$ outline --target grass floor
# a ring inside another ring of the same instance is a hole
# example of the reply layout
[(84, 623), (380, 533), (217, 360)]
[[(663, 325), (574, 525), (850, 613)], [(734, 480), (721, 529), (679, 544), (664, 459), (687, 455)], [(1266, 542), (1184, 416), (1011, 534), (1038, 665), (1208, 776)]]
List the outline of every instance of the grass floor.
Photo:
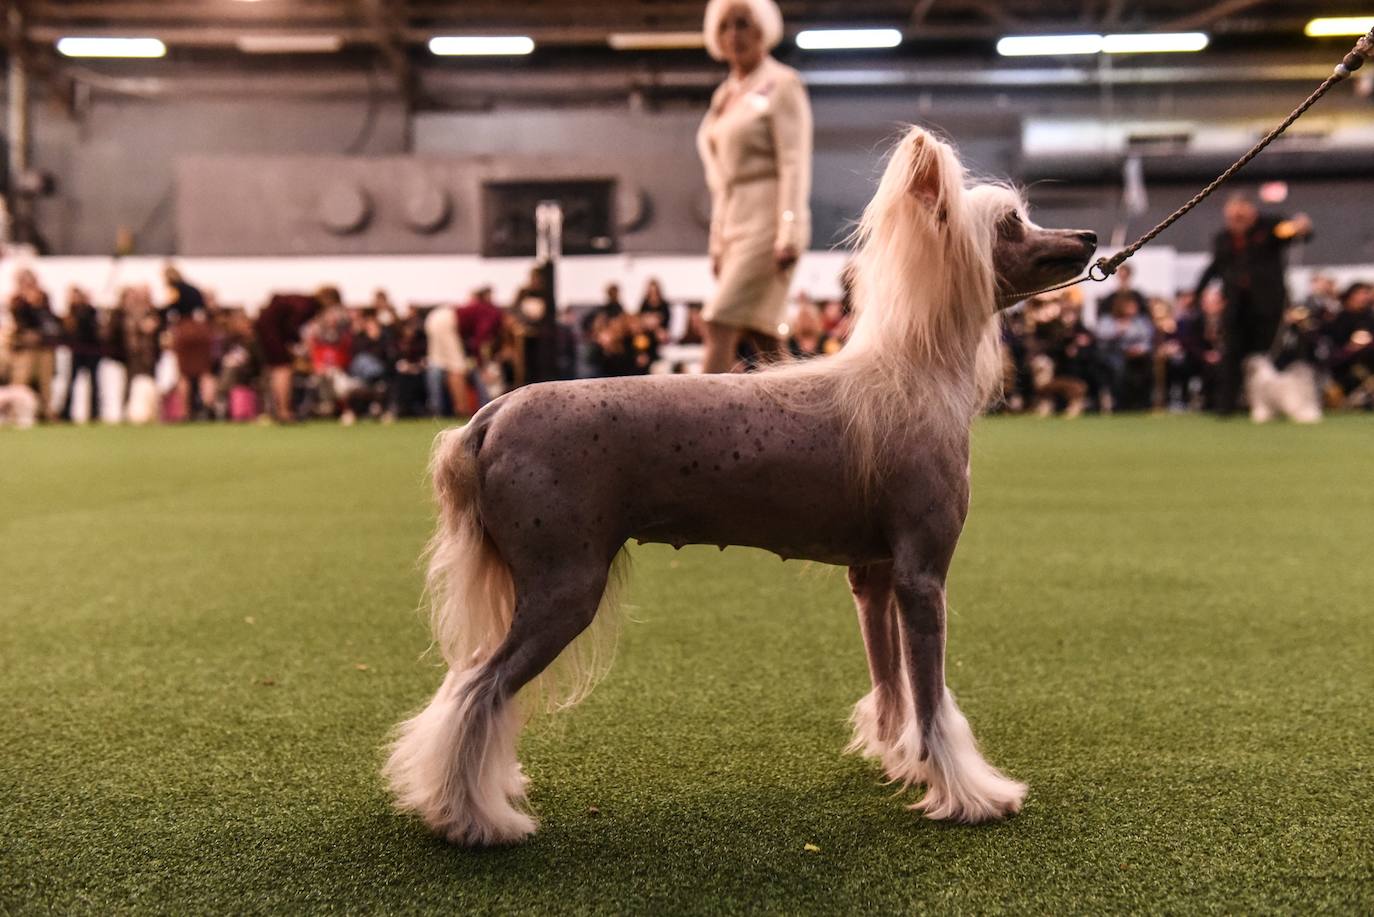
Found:
[(521, 745), (543, 831), (522, 848), (470, 853), (433, 841), (415, 821), (392, 814), (377, 772), (388, 727), (427, 698), (439, 679), (418, 614), (416, 557), (431, 524), (423, 467), (434, 427), (46, 429), (0, 437), (0, 913), (297, 913), (317, 911), (487, 913), (1374, 912), (1374, 421), (1347, 416), (1310, 429), (1185, 418), (981, 421), (975, 434), (974, 509), (952, 574), (949, 677), (991, 760), (1032, 785), (1024, 813), (1000, 827), (934, 825), (906, 810), (869, 763), (840, 755), (848, 706), (867, 689), (857, 626), (840, 572), (737, 549), (635, 549), (631, 615), (612, 674), (579, 710), (534, 724)]

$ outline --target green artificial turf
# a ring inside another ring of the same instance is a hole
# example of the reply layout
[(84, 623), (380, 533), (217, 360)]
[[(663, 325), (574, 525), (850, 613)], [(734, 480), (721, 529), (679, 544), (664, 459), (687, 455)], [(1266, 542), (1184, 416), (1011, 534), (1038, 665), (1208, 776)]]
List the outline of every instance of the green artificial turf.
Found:
[(1339, 417), (1313, 429), (1145, 417), (1062, 421), (986, 419), (975, 430), (974, 507), (951, 579), (949, 678), (991, 761), (1032, 786), (1024, 813), (1003, 825), (972, 828), (935, 825), (906, 810), (870, 763), (842, 755), (848, 708), (866, 689), (865, 660), (841, 573), (737, 548), (635, 549), (628, 624), (610, 678), (575, 712), (534, 722), (521, 744), (543, 830), (524, 847), (477, 853), (450, 848), (391, 810), (377, 771), (388, 727), (427, 698), (439, 679), (419, 615), (416, 558), (431, 524), (424, 465), (434, 426), (261, 428), (43, 429), (0, 437), (0, 913), (508, 913), (1317, 912), (1371, 913), (1374, 900), (1374, 421)]

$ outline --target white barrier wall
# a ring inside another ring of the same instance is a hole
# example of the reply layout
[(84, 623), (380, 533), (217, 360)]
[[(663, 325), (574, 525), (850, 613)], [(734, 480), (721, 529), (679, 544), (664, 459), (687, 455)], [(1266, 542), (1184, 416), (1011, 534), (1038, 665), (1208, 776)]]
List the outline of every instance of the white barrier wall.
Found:
[[(173, 260), (189, 281), (215, 294), (221, 303), (256, 312), (273, 292), (309, 292), (326, 283), (338, 286), (350, 306), (369, 303), (376, 289), (384, 289), (398, 306), (462, 302), (477, 286), (492, 285), (498, 302), (509, 303), (526, 279), (533, 262), (528, 259), (484, 259), (473, 256), (180, 258)], [(607, 283), (619, 283), (624, 304), (636, 309), (649, 278), (658, 278), (671, 301), (705, 301), (714, 286), (706, 256), (650, 256), (616, 255), (569, 257), (559, 263), (559, 300), (570, 305), (600, 303)], [(101, 305), (112, 303), (123, 285), (149, 283), (159, 301), (162, 295), (161, 274), (167, 258), (35, 257), (18, 254), (0, 259), (0, 302), (8, 302), (17, 269), (28, 267), (36, 271), (57, 312), (65, 312), (67, 287), (80, 285)], [(1165, 247), (1150, 247), (1132, 258), (1136, 287), (1148, 295), (1171, 296), (1176, 290), (1191, 287), (1207, 263), (1206, 254), (1180, 253)], [(849, 256), (844, 251), (806, 252), (798, 267), (794, 288), (820, 300), (840, 296), (840, 273)], [(1340, 286), (1357, 279), (1374, 280), (1374, 265), (1349, 265), (1318, 268), (1294, 267), (1289, 272), (1290, 292), (1302, 296), (1315, 269), (1335, 277)], [(1082, 288), (1087, 301), (1094, 303), (1114, 288), (1114, 280)]]

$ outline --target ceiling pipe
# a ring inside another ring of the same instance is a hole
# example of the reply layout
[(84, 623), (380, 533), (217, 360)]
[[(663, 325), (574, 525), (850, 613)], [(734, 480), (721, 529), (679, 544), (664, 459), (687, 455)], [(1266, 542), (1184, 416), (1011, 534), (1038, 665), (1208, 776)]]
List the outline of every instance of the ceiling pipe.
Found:
[[(1318, 81), (1329, 73), (1327, 65), (1306, 63), (1193, 66), (1116, 67), (1108, 71), (1068, 67), (986, 67), (970, 64), (936, 67), (806, 68), (801, 73), (812, 90), (873, 88), (904, 89), (955, 88), (994, 89), (1097, 88), (1105, 82), (1119, 86), (1202, 85), (1217, 83), (1300, 83)], [(416, 72), (425, 92), (440, 95), (489, 95), (494, 98), (535, 97), (572, 100), (658, 91), (693, 93), (709, 92), (720, 82), (720, 71), (707, 67), (658, 70), (606, 68), (584, 69), (460, 70), (428, 66)], [(239, 94), (361, 96), (376, 88), (362, 69), (259, 73), (168, 73), (116, 74), (86, 66), (68, 66), (67, 75), (96, 91), (150, 97), (177, 94)]]
[(24, 19), (17, 6), (10, 5), (5, 25), (8, 33), (7, 114), (6, 120), (8, 144), (8, 212), (3, 222), (4, 242), (25, 242), (31, 204), (20, 190), (24, 178), (30, 170), (31, 133), (30, 128), (30, 97), (27, 66), (24, 44)]

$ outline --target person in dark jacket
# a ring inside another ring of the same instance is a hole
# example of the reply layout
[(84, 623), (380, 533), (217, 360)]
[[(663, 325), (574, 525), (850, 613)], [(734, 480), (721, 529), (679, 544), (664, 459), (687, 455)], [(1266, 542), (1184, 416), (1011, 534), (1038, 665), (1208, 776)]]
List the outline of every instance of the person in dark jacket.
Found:
[(387, 410), (394, 416), (412, 417), (425, 415), (426, 390), (425, 377), (428, 345), (423, 326), (423, 317), (413, 310), (397, 323), (395, 346), (394, 383), (392, 387), (392, 401)]
[(1223, 326), (1226, 304), (1220, 288), (1209, 288), (1198, 303), (1198, 308), (1184, 311), (1178, 318), (1176, 337), (1183, 354), (1184, 389), (1191, 394), (1195, 389), (1200, 397), (1202, 407), (1208, 410), (1217, 410), (1220, 368), (1222, 362)]
[(1033, 300), (1033, 329), (1025, 341), (1033, 389), (1035, 412), (1045, 417), (1053, 413), (1057, 405), (1062, 403), (1066, 417), (1077, 417), (1083, 412), (1097, 365), (1094, 336), (1082, 322), (1080, 308), (1070, 297), (1062, 295), (1052, 300)]
[(670, 327), (672, 318), (671, 306), (664, 295), (660, 282), (656, 279), (649, 279), (641, 303), (639, 313), (643, 318), (651, 314), (657, 316), (657, 328), (660, 332), (658, 336), (661, 343), (667, 343), (666, 330)]
[(1116, 290), (1100, 299), (1097, 312), (1099, 316), (1111, 314), (1119, 300), (1129, 300), (1134, 304), (1136, 314), (1145, 315), (1149, 313), (1148, 303), (1145, 297), (1133, 287), (1133, 269), (1127, 264), (1123, 264), (1116, 272), (1115, 277), (1117, 284)]
[(1241, 388), (1245, 357), (1270, 350), (1287, 307), (1285, 273), (1287, 249), (1292, 242), (1312, 237), (1312, 221), (1303, 213), (1290, 218), (1260, 214), (1252, 201), (1242, 195), (1228, 199), (1224, 209), (1225, 228), (1214, 239), (1213, 258), (1197, 283), (1196, 295), (1200, 298), (1204, 289), (1216, 279), (1221, 282), (1227, 306), (1223, 324), (1224, 330), (1223, 359), (1219, 371), (1216, 411), (1223, 416), (1234, 413)]
[(101, 405), (98, 367), (101, 359), (103, 346), (99, 316), (87, 293), (79, 287), (73, 285), (68, 292), (68, 310), (64, 322), (64, 339), (71, 355), (64, 404), (60, 415), (62, 420), (70, 421), (72, 416), (73, 397), (78, 374), (82, 371), (87, 372), (90, 383), (90, 410), (88, 416), (91, 420), (99, 419)]
[(356, 384), (346, 399), (344, 411), (345, 423), (351, 423), (359, 412), (366, 414), (375, 406), (384, 423), (394, 419), (395, 396), (394, 391), (398, 351), (394, 329), (382, 324), (380, 317), (375, 309), (366, 309), (355, 314), (348, 375)]
[(199, 288), (187, 282), (176, 267), (169, 265), (164, 269), (164, 280), (166, 284), (168, 297), (164, 315), (165, 320), (188, 318), (197, 311), (206, 309), (207, 305), (205, 296)]
[(1340, 389), (1347, 406), (1361, 406), (1374, 411), (1374, 287), (1367, 283), (1357, 282), (1348, 287), (1341, 296), (1342, 309), (1327, 321), (1322, 329), (1332, 380)]
[(1099, 317), (1094, 333), (1101, 369), (1108, 383), (1107, 391), (1100, 393), (1100, 407), (1105, 414), (1109, 410), (1144, 410), (1150, 405), (1155, 329), (1150, 319), (1138, 312), (1136, 300), (1130, 297), (1117, 297), (1111, 300), (1112, 313)]

